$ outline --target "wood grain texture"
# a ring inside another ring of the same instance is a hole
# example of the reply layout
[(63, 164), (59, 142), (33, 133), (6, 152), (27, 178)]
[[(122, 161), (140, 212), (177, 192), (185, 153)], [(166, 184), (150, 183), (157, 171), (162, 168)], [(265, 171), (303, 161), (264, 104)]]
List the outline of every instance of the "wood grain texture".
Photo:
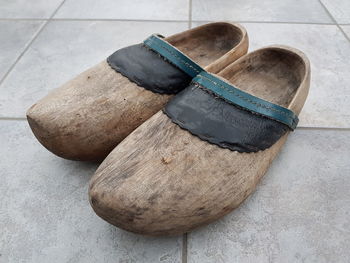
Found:
[[(149, 235), (174, 235), (183, 233), (216, 220), (234, 209), (253, 191), (286, 140), (288, 135), (284, 135), (269, 149), (253, 153), (240, 153), (221, 148), (202, 140), (177, 126), (163, 112), (158, 112), (133, 132), (114, 149), (97, 170), (90, 183), (89, 193), (91, 205), (96, 213), (111, 224), (133, 232)], [(275, 46), (256, 51), (241, 58), (227, 67), (218, 75), (240, 88), (263, 98), (294, 110), (298, 115), (306, 99), (310, 81), (310, 66), (306, 57), (300, 51), (287, 47)]]
[[(90, 161), (102, 161), (113, 148), (137, 127), (161, 109), (171, 96), (154, 93), (138, 86), (110, 68), (106, 61), (102, 61), (101, 63), (82, 73), (72, 80), (50, 93), (31, 107), (27, 112), (27, 118), (33, 132), (42, 145), (55, 154), (66, 159)], [(245, 54), (248, 48), (248, 39), (245, 29), (240, 26), (227, 23), (211, 23), (165, 38), (172, 44), (206, 69), (213, 72), (217, 72), (230, 63)]]

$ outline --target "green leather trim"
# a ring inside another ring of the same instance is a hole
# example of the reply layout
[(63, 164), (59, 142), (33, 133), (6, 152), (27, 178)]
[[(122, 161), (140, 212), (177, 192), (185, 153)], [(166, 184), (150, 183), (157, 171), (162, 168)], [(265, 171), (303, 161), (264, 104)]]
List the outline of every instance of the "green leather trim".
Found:
[(203, 87), (211, 91), (220, 97), (238, 106), (246, 109), (250, 111), (267, 117), (280, 122), (286, 125), (293, 130), (296, 128), (298, 122), (298, 118), (291, 110), (256, 97), (243, 91), (238, 89), (213, 75), (203, 71), (194, 78), (191, 82), (197, 83)]
[(158, 53), (187, 74), (193, 78), (194, 77), (201, 72), (205, 70), (197, 64), (192, 60), (180, 51), (156, 35), (154, 34), (147, 38), (144, 42), (145, 45), (154, 51)]

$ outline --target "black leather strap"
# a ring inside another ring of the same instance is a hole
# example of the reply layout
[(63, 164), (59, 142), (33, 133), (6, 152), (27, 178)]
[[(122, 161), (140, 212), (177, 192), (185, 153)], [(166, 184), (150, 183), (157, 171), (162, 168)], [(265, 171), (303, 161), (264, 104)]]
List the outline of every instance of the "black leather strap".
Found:
[(107, 58), (107, 61), (112, 68), (140, 86), (157, 93), (166, 94), (175, 94), (188, 86), (192, 78), (189, 75), (172, 64), (163, 57), (143, 44), (139, 44), (130, 46), (117, 51)]
[(253, 113), (265, 116), (271, 119), (281, 122), (290, 127), (291, 130), (294, 130), (298, 122), (298, 116), (289, 109), (257, 97), (251, 94), (245, 92), (237, 88), (231, 84), (227, 82), (208, 72), (202, 71), (191, 81), (196, 83), (209, 90), (218, 96), (231, 103), (247, 110)]
[(159, 54), (174, 65), (175, 65), (180, 69), (191, 77), (194, 77), (204, 70), (204, 69), (191, 59), (175, 47), (163, 39), (163, 36), (154, 34), (152, 35), (144, 41), (145, 45), (154, 51)]
[(221, 147), (240, 152), (255, 152), (269, 148), (289, 130), (288, 126), (282, 123), (260, 115), (255, 114), (247, 110), (229, 103), (223, 99), (214, 95), (213, 93), (197, 84), (192, 84), (173, 98), (166, 106), (164, 111), (172, 120), (176, 124), (202, 139)]

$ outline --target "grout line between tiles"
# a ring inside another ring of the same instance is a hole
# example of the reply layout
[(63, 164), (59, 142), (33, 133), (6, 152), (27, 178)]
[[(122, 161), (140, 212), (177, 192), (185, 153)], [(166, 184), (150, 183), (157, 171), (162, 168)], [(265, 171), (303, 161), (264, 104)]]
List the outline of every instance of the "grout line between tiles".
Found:
[(192, 27), (192, 0), (189, 0), (189, 10), (188, 25), (189, 29), (193, 28)]
[(172, 23), (177, 22), (184, 22), (188, 23), (188, 20), (160, 20), (142, 19), (121, 19), (99, 18), (101, 19), (97, 18), (53, 18), (52, 21), (107, 21), (126, 22), (168, 22)]
[(63, 5), (66, 1), (67, 0), (63, 0), (58, 7), (57, 7), (49, 18), (49, 20), (52, 20), (54, 16), (55, 16), (58, 11)]
[(328, 9), (323, 3), (321, 0), (318, 0), (320, 4), (324, 9), (333, 21), (338, 28), (342, 33), (344, 36), (348, 41), (350, 44), (350, 38), (345, 32), (342, 28), (337, 22), (336, 20)]
[(0, 121), (24, 121), (27, 119), (25, 118), (10, 117), (0, 117)]
[(44, 22), (36, 33), (34, 34), (32, 38), (29, 42), (24, 48), (20, 54), (12, 64), (9, 69), (8, 69), (4, 75), (0, 80), (0, 85), (3, 83), (6, 78), (10, 73), (17, 63), (22, 57), (24, 55), (31, 45), (42, 31), (45, 27), (49, 21), (48, 20)]
[(350, 36), (348, 36), (340, 25), (337, 25), (339, 29), (343, 34), (345, 37), (349, 42), (350, 44)]
[(50, 19), (48, 18), (0, 18), (0, 21), (47, 21)]
[[(192, 20), (192, 5), (191, 3), (191, 16), (189, 20), (160, 20), (138, 19), (119, 19), (97, 18), (42, 18), (0, 18), (0, 21), (110, 21), (131, 22), (184, 22), (191, 23), (196, 22), (205, 23), (214, 22), (217, 20)], [(237, 23), (255, 23), (278, 24), (296, 24), (317, 25), (338, 25), (337, 23), (311, 22), (299, 22), (277, 21), (255, 21), (235, 20), (221, 20), (226, 21)], [(346, 26), (350, 24), (338, 24), (340, 25), (344, 25)], [(189, 1), (192, 3), (192, 0)]]
[(21, 53), (16, 59), (9, 69), (8, 69), (4, 75), (0, 80), (0, 85), (3, 83), (6, 78), (10, 73), (29, 48), (32, 44), (37, 38), (44, 29), (46, 26), (64, 3), (67, 0), (63, 0), (60, 4), (54, 11), (48, 20), (44, 20), (44, 22), (37, 32), (32, 38), (29, 42), (25, 47)]
[(186, 233), (181, 237), (183, 237), (182, 242), (182, 263), (187, 263), (187, 259), (188, 245), (188, 234)]
[[(336, 23), (316, 22), (297, 22), (279, 21), (254, 21), (236, 20), (221, 20), (235, 23), (255, 23), (274, 24), (292, 24), (311, 25), (331, 25), (335, 26), (336, 24)], [(192, 22), (207, 23), (211, 22), (215, 22), (215, 20), (192, 20)]]
[(350, 128), (348, 127), (344, 128), (340, 127), (297, 127), (296, 130), (329, 130), (346, 131), (350, 131)]
[(337, 24), (337, 22), (335, 18), (333, 17), (331, 13), (323, 3), (321, 0), (318, 0), (318, 1), (325, 11), (335, 24)]

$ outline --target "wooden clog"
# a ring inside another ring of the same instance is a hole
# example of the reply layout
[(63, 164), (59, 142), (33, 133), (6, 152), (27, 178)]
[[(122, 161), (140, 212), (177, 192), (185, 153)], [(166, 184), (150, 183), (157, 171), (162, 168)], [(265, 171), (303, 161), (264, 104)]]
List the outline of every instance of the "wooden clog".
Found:
[(239, 25), (221, 22), (207, 24), (166, 38), (156, 35), (152, 36), (142, 44), (131, 46), (117, 51), (104, 61), (84, 72), (58, 89), (54, 90), (31, 107), (27, 113), (27, 118), (33, 132), (42, 145), (55, 154), (66, 159), (92, 161), (101, 160), (122, 140), (137, 127), (161, 109), (172, 96), (188, 85), (192, 78), (191, 71), (204, 68), (211, 72), (217, 72), (247, 52), (248, 44), (248, 39), (245, 29)]
[(218, 219), (233, 210), (253, 191), (286, 140), (289, 133), (297, 124), (297, 117), (303, 106), (308, 93), (310, 78), (310, 68), (309, 61), (303, 53), (290, 47), (278, 46), (270, 46), (245, 55), (216, 75), (203, 72), (193, 80), (192, 84), (173, 98), (166, 106), (164, 112), (160, 111), (134, 131), (114, 149), (100, 166), (91, 180), (89, 189), (90, 203), (97, 215), (112, 224), (129, 231), (149, 235), (171, 235), (184, 233)]

